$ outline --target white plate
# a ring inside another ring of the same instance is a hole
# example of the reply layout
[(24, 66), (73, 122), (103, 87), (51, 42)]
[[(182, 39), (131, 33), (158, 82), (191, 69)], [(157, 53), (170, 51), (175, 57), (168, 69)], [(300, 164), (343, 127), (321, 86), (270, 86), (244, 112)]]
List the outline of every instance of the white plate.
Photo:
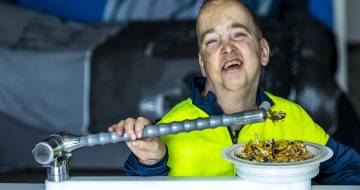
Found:
[(315, 156), (311, 159), (302, 161), (293, 162), (281, 163), (272, 163), (258, 162), (245, 160), (240, 158), (234, 154), (235, 150), (240, 149), (238, 150), (243, 150), (243, 147), (245, 143), (241, 143), (231, 146), (227, 148), (222, 151), (222, 156), (224, 159), (236, 164), (250, 166), (248, 165), (252, 165), (255, 167), (263, 167), (261, 166), (268, 167), (280, 167), (278, 166), (285, 167), (292, 167), (310, 165), (317, 163), (319, 163), (327, 160), (332, 157), (333, 153), (333, 151), (329, 148), (325, 146), (313, 143), (308, 142), (304, 142), (305, 145), (308, 151), (312, 153)]
[(302, 161), (282, 163), (267, 163), (251, 161), (245, 160), (238, 157), (233, 152), (238, 149), (242, 150), (244, 143), (234, 145), (227, 148), (222, 151), (222, 157), (235, 165), (236, 171), (238, 176), (245, 179), (258, 181), (260, 182), (264, 182), (285, 183), (295, 181), (309, 180), (314, 177), (319, 173), (319, 167), (320, 163), (327, 160), (331, 158), (334, 152), (329, 148), (325, 146), (313, 143), (308, 142), (304, 142), (308, 151), (310, 151), (314, 156), (313, 158), (308, 160)]

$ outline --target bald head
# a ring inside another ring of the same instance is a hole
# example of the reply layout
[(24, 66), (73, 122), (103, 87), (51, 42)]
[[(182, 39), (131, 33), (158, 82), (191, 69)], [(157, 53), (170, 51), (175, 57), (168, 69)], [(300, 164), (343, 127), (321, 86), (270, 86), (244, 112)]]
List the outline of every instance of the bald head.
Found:
[(259, 42), (263, 38), (259, 23), (257, 18), (254, 13), (245, 6), (240, 0), (204, 0), (199, 10), (199, 11), (196, 23), (196, 28), (198, 41), (199, 45), (205, 32), (201, 30), (214, 18), (219, 18), (227, 14), (235, 13), (239, 14), (247, 20), (249, 21), (248, 23)]

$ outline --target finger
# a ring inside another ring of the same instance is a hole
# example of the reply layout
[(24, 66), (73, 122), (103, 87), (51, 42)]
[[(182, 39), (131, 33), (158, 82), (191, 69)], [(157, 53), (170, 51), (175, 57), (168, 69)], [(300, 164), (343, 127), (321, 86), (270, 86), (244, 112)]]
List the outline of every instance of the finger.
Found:
[(142, 157), (140, 158), (144, 159), (144, 155), (149, 154), (149, 151), (143, 149), (139, 149), (139, 142), (137, 141), (143, 141), (141, 140), (137, 140), (133, 141), (130, 141), (126, 142), (126, 143), (128, 147), (131, 151), (132, 152), (138, 157)]
[(151, 124), (151, 122), (147, 119), (143, 117), (138, 117), (135, 124), (135, 130), (137, 138), (141, 138), (143, 133), (143, 130), (145, 126)]
[(107, 129), (109, 133), (110, 132), (114, 132), (114, 130), (113, 125)]
[(146, 151), (146, 152), (150, 152), (157, 151), (163, 147), (160, 147), (165, 145), (159, 140), (161, 139), (157, 138), (154, 138), (151, 140), (139, 140), (131, 141), (131, 146), (139, 150)]
[(125, 121), (125, 131), (129, 136), (131, 140), (135, 140), (136, 139), (135, 130), (134, 131), (135, 125), (135, 119), (133, 118), (127, 118)]
[(113, 128), (108, 130), (113, 130), (109, 132), (117, 132), (115, 133), (119, 136), (122, 136), (124, 132), (124, 126), (125, 122), (126, 121), (122, 120), (120, 121), (116, 124), (111, 126), (110, 128)]
[[(149, 141), (138, 140), (127, 142), (127, 144), (129, 148), (132, 152), (139, 160), (141, 163), (146, 164), (152, 164), (156, 163), (162, 159), (166, 153), (166, 149), (165, 144), (161, 142), (159, 138), (157, 139), (156, 140), (160, 143), (156, 143), (158, 144), (154, 146), (150, 144), (149, 145)], [(147, 144), (148, 148), (143, 148), (142, 142), (146, 144), (143, 145)], [(154, 148), (149, 148), (152, 147)]]
[(127, 144), (127, 145), (130, 150), (134, 155), (140, 159), (146, 159), (147, 156), (148, 158), (149, 153), (145, 151), (141, 150), (134, 146), (132, 144), (133, 141), (129, 141), (125, 143)]

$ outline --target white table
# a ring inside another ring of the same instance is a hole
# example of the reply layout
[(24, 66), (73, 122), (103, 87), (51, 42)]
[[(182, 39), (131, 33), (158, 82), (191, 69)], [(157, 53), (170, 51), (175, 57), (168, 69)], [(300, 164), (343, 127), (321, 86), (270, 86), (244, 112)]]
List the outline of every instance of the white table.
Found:
[[(175, 190), (179, 189), (184, 190), (191, 190), (208, 189), (206, 190), (217, 189), (221, 190), (230, 189), (247, 189), (240, 187), (247, 184), (242, 182), (241, 182), (235, 178), (229, 177), (211, 177), (207, 178), (201, 177), (179, 177), (181, 178), (173, 177), (121, 177), (73, 177), (70, 181), (58, 183), (58, 184), (52, 182), (47, 184), (51, 188), (56, 190), (71, 189), (87, 190), (96, 189), (102, 190), (117, 189), (123, 189), (132, 190), (141, 189), (150, 190), (154, 189), (161, 190)], [(45, 190), (45, 183), (38, 184), (22, 183), (0, 183), (0, 190)], [(360, 190), (360, 186), (344, 186), (322, 185), (314, 185), (310, 188), (313, 190), (336, 190), (340, 189), (345, 190)]]

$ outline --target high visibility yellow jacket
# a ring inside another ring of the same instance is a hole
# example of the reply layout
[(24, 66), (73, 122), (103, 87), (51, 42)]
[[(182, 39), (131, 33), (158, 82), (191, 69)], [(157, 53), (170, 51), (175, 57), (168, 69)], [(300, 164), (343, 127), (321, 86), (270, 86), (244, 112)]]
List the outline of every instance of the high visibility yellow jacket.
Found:
[[(168, 135), (161, 138), (168, 148), (168, 164), (170, 171), (168, 175), (175, 176), (232, 176), (236, 175), (234, 165), (225, 160), (221, 156), (221, 151), (225, 148), (234, 144), (226, 127), (218, 127), (218, 128), (195, 131), (173, 135)], [(240, 131), (238, 138), (238, 142), (247, 142), (254, 138), (254, 134), (258, 134), (259, 140), (300, 140), (312, 142), (325, 145), (329, 138), (325, 131), (315, 123), (303, 109), (298, 105), (285, 99), (266, 93), (269, 98), (273, 101), (272, 111), (282, 111), (288, 114), (283, 121), (274, 122), (268, 119), (264, 122), (253, 124), (244, 125)], [(209, 117), (209, 115), (192, 103), (192, 99), (189, 98), (176, 106), (167, 114), (161, 119), (159, 123), (167, 123), (175, 121), (181, 121), (187, 119), (192, 119)]]
[[(261, 140), (270, 139), (300, 140), (318, 143), (326, 146), (332, 149), (334, 156), (330, 159), (320, 164), (320, 172), (315, 181), (322, 184), (360, 184), (360, 156), (355, 150), (336, 141), (325, 133), (323, 129), (318, 126), (300, 106), (290, 101), (274, 96), (259, 89), (255, 99), (258, 106), (265, 100), (271, 103), (273, 111), (282, 111), (287, 113), (286, 118), (282, 121), (274, 123), (268, 120), (262, 123), (246, 125), (238, 132), (234, 134), (229, 127), (221, 127), (213, 129), (208, 129), (200, 131), (195, 131), (162, 137), (167, 146), (167, 152), (162, 160), (154, 165), (142, 165), (134, 154), (131, 153), (124, 166), (123, 171), (128, 175), (152, 176), (157, 175), (188, 176), (233, 176), (235, 173), (233, 165), (221, 158), (220, 153), (223, 149), (237, 142), (246, 142), (251, 139), (254, 139), (255, 132)], [(210, 91), (205, 97), (201, 96), (201, 90), (205, 87), (206, 78), (195, 78), (193, 81), (193, 88), (191, 97), (175, 106), (160, 122), (164, 123), (184, 120), (223, 114), (223, 111), (217, 103), (215, 95)]]

